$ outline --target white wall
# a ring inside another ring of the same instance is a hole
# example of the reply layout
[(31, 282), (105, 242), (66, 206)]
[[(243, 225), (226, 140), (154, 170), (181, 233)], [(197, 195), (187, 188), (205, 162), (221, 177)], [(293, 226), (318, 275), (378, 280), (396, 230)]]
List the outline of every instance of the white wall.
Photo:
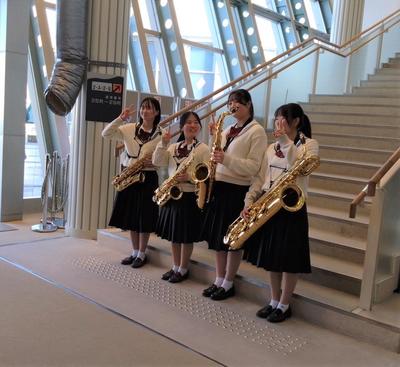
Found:
[(364, 15), (362, 28), (363, 30), (367, 28), (371, 25), (377, 22), (381, 19), (395, 11), (400, 9), (400, 0), (365, 0), (364, 11)]

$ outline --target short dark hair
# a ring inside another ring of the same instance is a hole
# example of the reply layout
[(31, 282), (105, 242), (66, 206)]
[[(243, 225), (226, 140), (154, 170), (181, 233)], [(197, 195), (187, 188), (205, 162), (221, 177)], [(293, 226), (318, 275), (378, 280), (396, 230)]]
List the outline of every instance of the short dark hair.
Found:
[[(201, 121), (199, 116), (196, 112), (192, 111), (187, 111), (181, 115), (179, 123), (180, 127), (180, 129), (182, 129), (189, 117), (193, 115), (196, 119), (202, 129), (202, 126)], [(182, 141), (185, 139), (183, 132), (182, 132), (178, 138), (177, 142)]]
[(247, 90), (243, 89), (239, 89), (231, 92), (228, 97), (228, 103), (232, 101), (235, 101), (243, 105), (245, 105), (250, 102), (250, 111), (251, 119), (255, 118), (254, 117), (254, 109), (251, 96), (249, 92)]
[[(142, 106), (151, 107), (158, 112), (158, 114), (154, 119), (153, 124), (153, 128), (155, 128), (159, 124), (161, 117), (161, 110), (160, 103), (156, 98), (152, 97), (147, 97), (142, 100), (140, 107), (140, 108), (144, 107)], [(140, 115), (140, 109), (139, 112), (139, 123), (141, 124), (143, 123), (143, 119)]]

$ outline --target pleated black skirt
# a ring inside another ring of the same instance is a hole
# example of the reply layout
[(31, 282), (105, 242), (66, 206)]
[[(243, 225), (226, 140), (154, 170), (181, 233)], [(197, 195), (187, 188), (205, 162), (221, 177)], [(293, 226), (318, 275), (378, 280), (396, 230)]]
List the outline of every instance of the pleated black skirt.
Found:
[(143, 171), (145, 175), (145, 179), (143, 183), (136, 183), (117, 193), (112, 214), (108, 225), (126, 230), (130, 230), (142, 233), (149, 233), (154, 232), (156, 223), (158, 218), (158, 206), (154, 203), (152, 199), (154, 192), (158, 186), (158, 176), (156, 171)]
[(276, 214), (246, 241), (246, 248), (244, 254), (244, 259), (259, 267), (261, 267), (268, 271), (277, 272), (300, 273), (311, 273), (308, 230), (308, 219), (306, 205), (304, 205), (298, 212), (290, 212), (284, 209), (280, 209)]
[(208, 242), (208, 248), (218, 251), (228, 251), (228, 247), (223, 242), (223, 238), (226, 234), (228, 226), (240, 215), (240, 213), (244, 206), (244, 199), (249, 187), (228, 183), (221, 181), (216, 181), (214, 185), (212, 196), (210, 202), (205, 209), (205, 214), (204, 225), (202, 231), (202, 239)]
[(170, 199), (160, 210), (160, 212), (155, 231), (158, 236), (174, 243), (189, 243), (198, 242), (200, 239), (200, 232), (203, 222), (204, 215), (198, 207), (196, 203), (196, 194), (193, 192), (184, 192), (181, 199), (177, 200)]

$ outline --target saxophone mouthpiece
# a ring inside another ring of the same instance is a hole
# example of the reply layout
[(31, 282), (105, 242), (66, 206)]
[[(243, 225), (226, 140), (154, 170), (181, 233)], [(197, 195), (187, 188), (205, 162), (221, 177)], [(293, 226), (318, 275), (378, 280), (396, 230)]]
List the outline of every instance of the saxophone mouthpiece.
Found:
[(229, 109), (229, 110), (231, 114), (235, 113), (238, 109), (239, 108), (235, 106)]
[(306, 141), (306, 138), (304, 134), (300, 131), (299, 133), (299, 137), (302, 144), (304, 145)]

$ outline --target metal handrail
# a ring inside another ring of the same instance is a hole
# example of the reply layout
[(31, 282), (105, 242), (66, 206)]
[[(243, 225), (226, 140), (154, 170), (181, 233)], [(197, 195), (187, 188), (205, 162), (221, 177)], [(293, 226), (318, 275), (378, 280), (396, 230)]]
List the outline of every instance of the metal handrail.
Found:
[[(388, 20), (400, 14), (400, 9), (399, 9), (377, 22), (358, 34), (348, 41), (341, 45), (338, 45), (324, 40), (318, 37), (313, 37), (306, 41), (299, 44), (293, 48), (278, 55), (264, 63), (259, 65), (248, 72), (230, 82), (197, 101), (176, 112), (160, 122), (159, 125), (162, 127), (166, 126), (182, 114), (206, 103), (210, 101), (214, 96), (235, 85), (249, 77), (256, 74), (261, 70), (267, 68), (276, 61), (283, 58), (297, 50), (306, 48), (315, 44), (320, 45), (312, 53), (319, 51), (321, 49), (337, 54), (338, 56), (347, 57), (356, 52), (357, 50), (370, 42), (380, 35), (384, 33), (393, 26), (400, 22), (400, 19), (387, 28), (382, 30), (372, 38), (346, 53), (339, 52), (340, 50), (346, 47), (355, 41), (361, 39), (361, 37), (369, 31), (377, 29)], [(263, 81), (273, 78), (278, 72), (268, 75)], [(279, 70), (279, 72), (284, 70), (296, 62), (294, 62)], [(208, 113), (201, 118), (207, 117), (215, 111), (215, 108), (214, 111)]]

